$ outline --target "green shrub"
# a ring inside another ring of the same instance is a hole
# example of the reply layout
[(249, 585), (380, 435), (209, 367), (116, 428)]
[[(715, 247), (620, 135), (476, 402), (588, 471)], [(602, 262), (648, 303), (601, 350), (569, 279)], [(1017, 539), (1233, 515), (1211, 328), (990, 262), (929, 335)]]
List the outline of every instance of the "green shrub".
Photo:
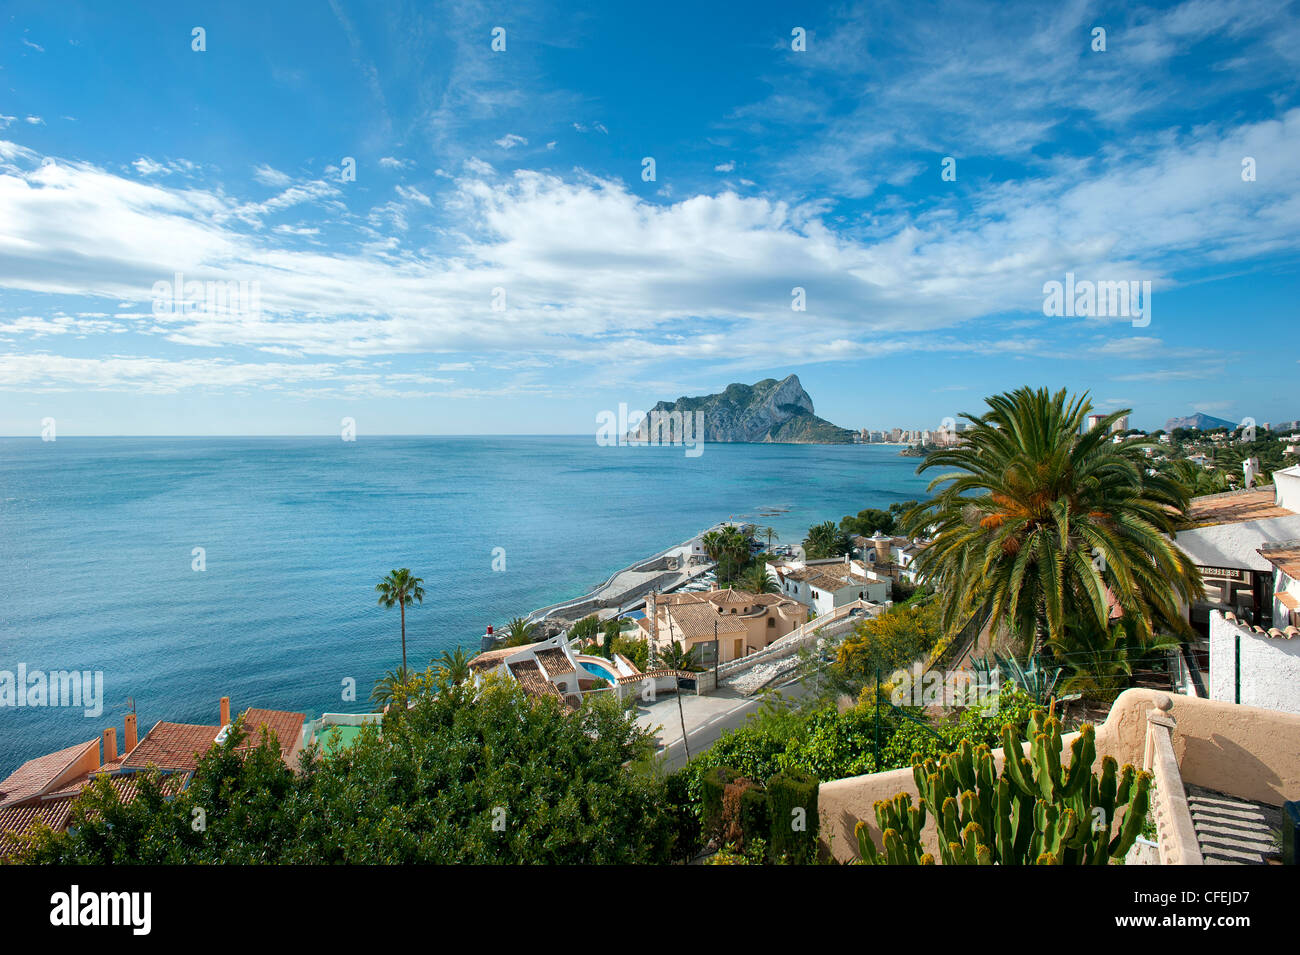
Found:
[(806, 774), (794, 773), (779, 773), (768, 779), (767, 788), (770, 828), (769, 852), (771, 861), (805, 864), (815, 859), (819, 826), (818, 803), (818, 780)]
[(700, 793), (701, 819), (704, 834), (708, 837), (713, 838), (720, 836), (723, 826), (723, 803), (726, 787), (737, 779), (740, 774), (728, 766), (716, 766), (706, 770), (700, 780)]

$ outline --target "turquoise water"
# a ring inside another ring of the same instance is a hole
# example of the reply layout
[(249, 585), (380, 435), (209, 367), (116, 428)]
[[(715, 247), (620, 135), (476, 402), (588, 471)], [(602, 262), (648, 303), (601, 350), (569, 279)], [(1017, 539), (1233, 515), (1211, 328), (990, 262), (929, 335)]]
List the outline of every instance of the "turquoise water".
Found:
[(608, 683), (614, 683), (614, 671), (605, 666), (589, 661), (580, 661), (583, 668), (595, 676), (603, 679)]
[[(306, 712), (364, 710), (373, 680), (400, 664), (399, 613), (377, 607), (374, 585), (390, 568), (407, 566), (425, 579), (426, 599), (407, 611), (408, 661), (417, 667), (460, 643), (474, 650), (485, 627), (588, 590), (622, 566), (690, 537), (720, 519), (747, 517), (776, 528), (782, 541), (798, 542), (812, 523), (920, 495), (926, 479), (914, 475), (917, 460), (880, 446), (710, 445), (695, 459), (671, 447), (599, 447), (588, 437), (561, 437), (249, 438), (118, 438), (0, 439), (0, 669), (96, 669), (104, 672), (106, 707), (102, 717), (86, 718), (80, 710), (0, 707), (0, 775), (28, 758), (90, 738), (109, 725), (121, 726), (126, 698), (136, 699), (142, 733), (157, 720), (216, 723), (218, 698), (229, 694), (236, 711), (254, 705)], [(192, 570), (195, 547), (205, 548), (206, 571)], [(356, 680), (357, 702), (341, 699), (346, 679)], [(505, 548), (505, 571), (493, 571), (493, 549)], [(788, 513), (763, 519), (758, 510), (786, 506)]]

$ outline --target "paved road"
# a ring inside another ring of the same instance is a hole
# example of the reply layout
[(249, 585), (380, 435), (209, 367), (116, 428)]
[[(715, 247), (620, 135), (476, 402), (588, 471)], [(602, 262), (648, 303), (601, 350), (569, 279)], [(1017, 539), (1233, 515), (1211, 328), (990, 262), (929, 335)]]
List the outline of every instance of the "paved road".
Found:
[[(682, 744), (681, 723), (684, 716), (691, 756), (695, 757), (718, 741), (724, 731), (737, 728), (761, 705), (761, 698), (745, 697), (724, 687), (720, 692), (702, 696), (682, 695), (680, 716), (676, 697), (670, 696), (648, 706), (639, 707), (637, 721), (644, 729), (653, 730), (658, 726), (659, 752), (665, 770), (671, 772), (686, 765), (686, 751)], [(776, 686), (786, 696), (801, 697), (808, 692), (801, 681), (793, 680)]]

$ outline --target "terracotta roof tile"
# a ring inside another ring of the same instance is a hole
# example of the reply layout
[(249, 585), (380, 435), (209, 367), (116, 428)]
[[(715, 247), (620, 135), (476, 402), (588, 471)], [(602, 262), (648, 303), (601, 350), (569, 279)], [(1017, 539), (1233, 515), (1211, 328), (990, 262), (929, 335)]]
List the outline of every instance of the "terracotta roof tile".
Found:
[(1300, 580), (1300, 541), (1290, 541), (1258, 549), (1258, 553), (1278, 569), (1293, 579)]
[(216, 726), (182, 724), (159, 721), (139, 743), (123, 763), (126, 768), (142, 768), (151, 764), (161, 769), (180, 770), (192, 770), (196, 768), (199, 756), (206, 754), (213, 744), (222, 727)]
[(1290, 516), (1293, 512), (1277, 505), (1275, 489), (1271, 486), (1256, 489), (1229, 492), (1193, 498), (1188, 507), (1188, 522), (1195, 526), (1207, 526)]
[(528, 650), (528, 645), (509, 647), (501, 647), (482, 652), (469, 661), (469, 666), (473, 669), (489, 666), (495, 667), (511, 656)]
[(254, 708), (249, 708), (243, 713), (244, 727), (249, 735), (240, 746), (240, 750), (252, 749), (262, 741), (261, 727), (265, 725), (278, 739), (283, 759), (287, 762), (292, 754), (300, 748), (305, 714)]
[(563, 699), (557, 687), (543, 676), (540, 668), (533, 659), (525, 659), (509, 665), (510, 671), (523, 688), (526, 694), (537, 697), (551, 695)]
[(549, 648), (537, 651), (536, 656), (548, 674), (553, 676), (571, 672), (575, 669), (568, 657), (563, 651), (557, 648)]
[(0, 809), (39, 795), (91, 748), (99, 746), (99, 740), (95, 739), (27, 761), (0, 783)]

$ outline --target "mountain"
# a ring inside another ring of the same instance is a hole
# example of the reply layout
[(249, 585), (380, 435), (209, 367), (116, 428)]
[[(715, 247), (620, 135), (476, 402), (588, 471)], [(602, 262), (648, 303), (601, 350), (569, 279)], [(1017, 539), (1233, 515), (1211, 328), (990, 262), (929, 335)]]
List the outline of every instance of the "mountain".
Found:
[[(722, 393), (697, 397), (681, 397), (675, 402), (658, 402), (651, 411), (650, 415), (703, 412), (704, 442), (723, 442), (826, 444), (853, 443), (853, 431), (836, 426), (815, 414), (812, 400), (793, 373), (782, 380), (765, 379), (752, 385), (731, 383)], [(634, 440), (646, 440), (651, 428), (650, 418), (629, 436)]]
[(1167, 420), (1164, 430), (1170, 432), (1177, 428), (1192, 428), (1202, 430), (1208, 430), (1221, 427), (1229, 429), (1235, 429), (1239, 427), (1239, 423), (1200, 413), (1196, 413), (1190, 416), (1171, 418)]

